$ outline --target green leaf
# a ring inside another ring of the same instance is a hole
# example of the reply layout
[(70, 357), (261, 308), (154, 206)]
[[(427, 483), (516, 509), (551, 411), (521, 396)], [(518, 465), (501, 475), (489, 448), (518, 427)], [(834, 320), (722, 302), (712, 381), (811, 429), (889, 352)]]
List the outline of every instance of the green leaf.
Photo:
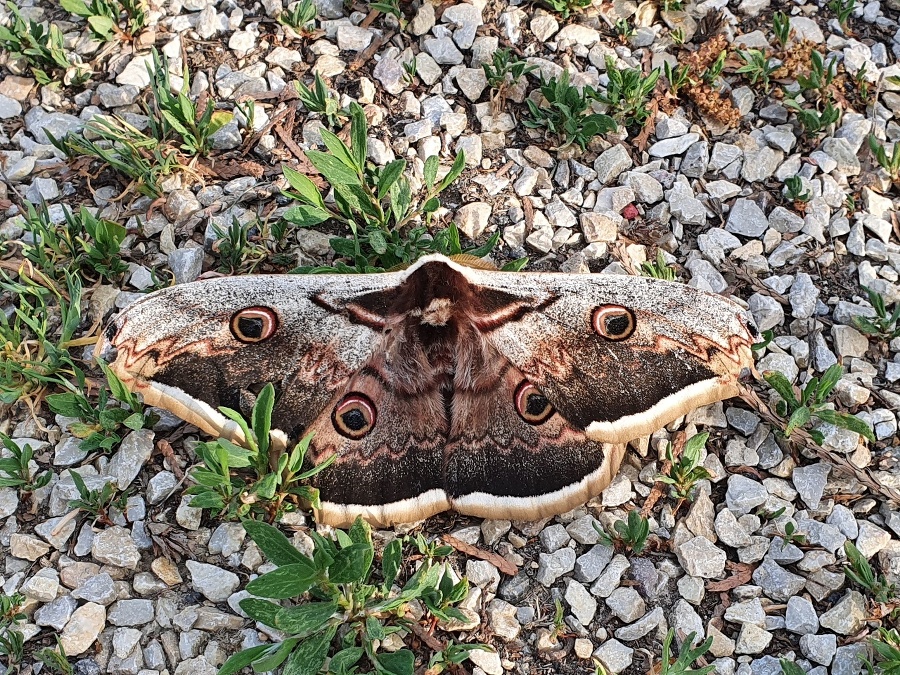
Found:
[(441, 192), (454, 182), (462, 172), (465, 167), (465, 152), (461, 149), (457, 155), (451, 168), (447, 175), (443, 178), (437, 188), (437, 192)]
[(219, 669), (217, 675), (232, 675), (240, 671), (271, 647), (268, 643), (246, 649), (231, 656)]
[(125, 418), (122, 423), (126, 427), (135, 431), (142, 429), (145, 421), (143, 414), (139, 413), (133, 413)]
[(87, 17), (91, 16), (91, 12), (83, 0), (60, 0), (59, 4), (61, 8), (70, 13), (82, 17)]
[(768, 382), (771, 387), (782, 397), (792, 410), (799, 406), (800, 404), (795, 395), (791, 384), (783, 374), (777, 371), (766, 371), (763, 375), (764, 379)]
[(333, 157), (340, 161), (346, 168), (358, 175), (362, 172), (362, 165), (358, 163), (356, 158), (351, 148), (349, 147), (333, 133), (327, 129), (321, 128), (320, 134), (324, 143)]
[(403, 159), (396, 159), (385, 166), (381, 172), (378, 183), (378, 198), (382, 199), (388, 194), (391, 187), (402, 175), (406, 167), (406, 161)]
[(296, 564), (312, 566), (312, 560), (294, 547), (283, 533), (274, 526), (258, 521), (248, 520), (243, 523), (244, 529), (250, 537), (271, 562), (279, 567)]
[(331, 154), (321, 152), (314, 150), (309, 150), (305, 152), (310, 161), (333, 187), (338, 184), (361, 186), (360, 178), (357, 173)]
[(365, 651), (360, 647), (348, 647), (335, 654), (331, 659), (329, 666), (329, 671), (338, 675), (343, 675), (349, 671), (360, 659)]
[(82, 409), (78, 406), (75, 394), (71, 393), (63, 393), (61, 394), (54, 394), (48, 395), (45, 399), (51, 411), (62, 416), (74, 418), (82, 418)]
[(328, 568), (329, 580), (333, 583), (350, 583), (364, 581), (368, 575), (374, 553), (372, 545), (368, 543), (363, 544), (355, 543), (338, 551)]
[(226, 111), (216, 111), (212, 113), (206, 132), (205, 132), (207, 136), (211, 136), (232, 121), (233, 117), (233, 113)]
[(313, 584), (318, 576), (316, 568), (309, 562), (289, 564), (267, 573), (249, 582), (245, 589), (250, 593), (259, 597), (277, 599), (286, 599), (296, 597), (307, 591)]
[(827, 410), (819, 410), (814, 413), (816, 417), (835, 426), (855, 432), (863, 436), (872, 443), (877, 441), (870, 426), (862, 420), (850, 414), (832, 411)]
[(290, 634), (304, 636), (323, 628), (325, 623), (339, 610), (336, 602), (329, 602), (313, 602), (282, 609), (277, 614), (275, 627), (280, 629)]
[(188, 505), (194, 508), (217, 510), (224, 508), (225, 504), (220, 496), (214, 492), (208, 491), (204, 491), (198, 493), (191, 501)]
[(255, 484), (252, 491), (263, 499), (270, 500), (274, 498), (277, 486), (279, 476), (273, 472), (267, 474)]
[(425, 161), (423, 174), (425, 182), (426, 188), (430, 190), (433, 186), (436, 180), (438, 168), (439, 168), (439, 158), (435, 155), (431, 155)]
[(282, 168), (283, 174), (290, 185), (308, 205), (316, 206), (323, 210), (325, 209), (324, 201), (316, 185), (305, 175), (288, 166), (284, 165)]
[(386, 253), (388, 244), (384, 233), (380, 230), (372, 230), (368, 235), (368, 241), (373, 251), (379, 255)]
[(407, 649), (401, 649), (392, 653), (385, 652), (377, 654), (378, 664), (377, 670), (379, 674), (383, 673), (386, 675), (414, 675), (414, 665), (415, 659), (413, 653)]
[(275, 401), (275, 395), (274, 386), (268, 382), (260, 392), (253, 406), (252, 413), (252, 428), (256, 436), (260, 454), (267, 454), (270, 441), (271, 419)]
[(286, 221), (301, 227), (313, 227), (326, 221), (332, 217), (332, 214), (326, 210), (315, 206), (305, 205), (300, 205), (289, 208), (282, 216)]
[(795, 429), (804, 427), (810, 420), (811, 416), (810, 409), (806, 406), (801, 406), (792, 413), (784, 430), (784, 435), (789, 436)]
[(382, 574), (384, 581), (384, 589), (390, 589), (397, 577), (402, 563), (402, 540), (395, 538), (388, 543), (385, 547), (382, 558)]
[(90, 27), (97, 35), (110, 36), (116, 24), (109, 17), (96, 15), (88, 17), (87, 22)]
[(300, 643), (292, 653), (288, 659), (282, 675), (316, 675), (321, 670), (327, 656), (332, 639), (337, 629), (334, 625), (328, 630)]
[(367, 147), (367, 126), (364, 112), (357, 102), (350, 105), (351, 128), (351, 147), (356, 164), (360, 172), (364, 169), (366, 161)]
[(829, 395), (843, 375), (843, 367), (839, 364), (834, 364), (823, 374), (815, 396), (817, 404), (823, 402)]
[(270, 601), (256, 598), (244, 598), (238, 604), (244, 612), (253, 619), (260, 622), (269, 627), (277, 628), (277, 615), (284, 609), (280, 606)]
[(367, 638), (373, 640), (384, 640), (386, 636), (384, 627), (377, 617), (371, 615), (366, 617), (365, 625)]

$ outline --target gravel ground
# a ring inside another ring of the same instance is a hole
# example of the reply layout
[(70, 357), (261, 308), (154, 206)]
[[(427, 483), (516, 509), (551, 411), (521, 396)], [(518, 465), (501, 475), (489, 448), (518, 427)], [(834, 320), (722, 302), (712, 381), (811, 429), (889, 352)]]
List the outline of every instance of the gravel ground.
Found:
[[(405, 156), (421, 171), (421, 159), (437, 152), (447, 164), (464, 148), (467, 170), (443, 197), (436, 223), (455, 221), (466, 238), (481, 243), (498, 230), (497, 263), (528, 256), (528, 269), (624, 274), (661, 252), (688, 285), (734, 296), (775, 339), (758, 353), (758, 370), (777, 370), (799, 385), (838, 362), (845, 368), (833, 404), (872, 425), (877, 441), (869, 444), (856, 433), (823, 423), (824, 447), (889, 488), (899, 488), (900, 340), (868, 339), (852, 320), (873, 313), (862, 286), (879, 291), (889, 305), (900, 300), (900, 230), (895, 212), (897, 189), (869, 152), (869, 134), (890, 145), (900, 137), (900, 2), (874, 0), (857, 6), (844, 30), (829, 7), (799, 0), (777, 7), (768, 0), (708, 0), (679, 7), (615, 0), (563, 18), (536, 5), (504, 1), (401, 5), (409, 25), (340, 0), (319, 0), (315, 30), (300, 37), (277, 22), (282, 0), (151, 0), (148, 26), (138, 38), (109, 49), (87, 37), (84, 24), (50, 2), (19, 8), (29, 18), (52, 21), (64, 32), (67, 49), (96, 72), (85, 86), (39, 85), (23, 65), (7, 58), (0, 82), (0, 195), (7, 210), (0, 239), (22, 238), (20, 204), (47, 200), (53, 220), (62, 221), (62, 205), (91, 207), (129, 228), (122, 250), (129, 267), (120, 283), (86, 285), (81, 336), (170, 274), (177, 284), (222, 271), (214, 226), (276, 218), (285, 207), (281, 169), (321, 142), (321, 121), (283, 93), (321, 73), (342, 102), (359, 101), (370, 123), (368, 156), (378, 166)], [(769, 420), (734, 399), (702, 409), (633, 446), (618, 477), (601, 496), (575, 511), (541, 522), (480, 521), (446, 514), (415, 527), (496, 552), (519, 568), (517, 576), (501, 575), (491, 563), (457, 554), (452, 563), (473, 585), (464, 605), (478, 621), (457, 639), (489, 641), (498, 654), (475, 654), (472, 673), (589, 673), (599, 661), (608, 672), (646, 673), (658, 659), (667, 629), (713, 637), (708, 660), (720, 674), (780, 673), (779, 657), (793, 659), (808, 673), (860, 674), (873, 630), (894, 625), (843, 573), (848, 540), (891, 582), (900, 584), (900, 510), (878, 490), (776, 435)], [(37, 464), (54, 472), (52, 482), (25, 504), (13, 488), (0, 488), (0, 585), (26, 595), (26, 653), (61, 637), (78, 674), (212, 674), (233, 651), (271, 638), (240, 611), (241, 589), (266, 563), (239, 526), (207, 519), (182, 495), (197, 433), (166, 414), (154, 429), (130, 433), (111, 457), (78, 451), (66, 420), (21, 404), (0, 406), (0, 430), (35, 450)], [(169, 56), (173, 78), (190, 69), (193, 95), (210, 95), (224, 109), (255, 98), (253, 130), (240, 115), (215, 134), (212, 158), (164, 181), (165, 195), (156, 201), (127, 190), (118, 175), (86, 162), (64, 163), (46, 135), (80, 131), (94, 115), (113, 113), (142, 128), (150, 44)], [(572, 83), (606, 89), (608, 58), (621, 68), (690, 63), (710, 44), (729, 51), (717, 92), (675, 97), (662, 77), (650, 101), (651, 122), (560, 150), (541, 130), (524, 128), (526, 96), (539, 100), (538, 77), (570, 72)], [(592, 524), (611, 525), (645, 503), (660, 469), (659, 454), (676, 431), (711, 433), (705, 464), (711, 475), (684, 506), (664, 495), (651, 510), (651, 546), (641, 555), (604, 546)], [(837, 59), (839, 77), (832, 93), (843, 117), (817, 136), (806, 133), (784, 101), (813, 50)], [(126, 509), (104, 527), (63, 520), (75, 491), (68, 469), (79, 465), (94, 487), (108, 480), (131, 492)], [(777, 50), (772, 37), (773, 12), (788, 12), (795, 35), (770, 92), (741, 73), (737, 47)], [(295, 265), (330, 264), (332, 228), (291, 230), (280, 258), (267, 257), (255, 271), (286, 271)], [(495, 111), (482, 67), (501, 46), (537, 66)], [(293, 514), (283, 526), (301, 540), (312, 521)], [(807, 201), (786, 198), (784, 181), (799, 175)], [(553, 640), (554, 599), (564, 607), (565, 636)], [(411, 82), (401, 65), (415, 59), (418, 71)], [(804, 540), (784, 542), (788, 522)], [(634, 30), (629, 37), (614, 29), (622, 19)], [(169, 440), (175, 453), (158, 452), (161, 439)], [(17, 260), (12, 244), (3, 259)]]

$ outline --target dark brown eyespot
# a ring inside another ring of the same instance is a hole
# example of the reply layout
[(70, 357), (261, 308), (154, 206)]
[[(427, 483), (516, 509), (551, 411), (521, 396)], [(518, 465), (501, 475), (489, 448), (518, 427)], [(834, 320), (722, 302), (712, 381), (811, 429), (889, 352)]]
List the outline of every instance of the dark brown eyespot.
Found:
[(514, 404), (517, 412), (528, 424), (537, 425), (543, 423), (552, 416), (555, 410), (550, 402), (543, 393), (537, 387), (527, 380), (523, 380), (518, 386), (514, 395)]
[(231, 318), (230, 327), (235, 338), (244, 343), (258, 343), (270, 338), (276, 331), (278, 327), (278, 321), (277, 316), (273, 310), (263, 307), (251, 307), (239, 311)]
[(592, 325), (595, 332), (610, 340), (617, 341), (626, 339), (634, 332), (636, 325), (635, 317), (632, 311), (625, 307), (618, 305), (602, 305), (595, 309), (593, 314)]
[(367, 396), (357, 393), (353, 393), (345, 396), (334, 409), (332, 415), (333, 426), (342, 435), (353, 440), (361, 439), (371, 432), (376, 422), (376, 409), (374, 404)]

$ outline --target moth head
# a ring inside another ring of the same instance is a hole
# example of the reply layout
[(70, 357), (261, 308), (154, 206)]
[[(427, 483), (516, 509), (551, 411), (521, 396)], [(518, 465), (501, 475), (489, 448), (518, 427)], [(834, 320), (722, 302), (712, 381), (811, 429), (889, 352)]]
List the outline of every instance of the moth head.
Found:
[(344, 396), (338, 403), (332, 412), (332, 424), (338, 433), (352, 440), (360, 440), (370, 433), (375, 427), (377, 416), (376, 407), (370, 398), (360, 393), (351, 393)]
[(257, 343), (265, 341), (274, 335), (278, 328), (279, 322), (277, 314), (270, 308), (259, 306), (254, 306), (240, 310), (233, 315), (230, 322), (230, 328), (233, 335), (237, 340), (243, 343)]
[(621, 341), (632, 335), (636, 327), (636, 321), (635, 314), (628, 308), (620, 305), (606, 304), (598, 307), (594, 310), (592, 318), (592, 328), (599, 335), (611, 341)]
[(555, 410), (553, 406), (541, 390), (527, 380), (523, 380), (515, 390), (514, 403), (516, 411), (523, 420), (529, 424), (534, 425), (542, 424), (554, 414)]

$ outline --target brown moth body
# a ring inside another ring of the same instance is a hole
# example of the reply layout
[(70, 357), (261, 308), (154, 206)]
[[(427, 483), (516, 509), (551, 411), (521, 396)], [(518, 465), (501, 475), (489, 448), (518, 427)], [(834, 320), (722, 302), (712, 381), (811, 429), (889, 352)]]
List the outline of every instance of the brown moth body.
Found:
[(675, 283), (621, 276), (490, 272), (466, 268), (435, 254), (400, 272), (368, 275), (252, 276), (196, 282), (158, 291), (128, 308), (114, 320), (97, 352), (116, 349), (112, 367), (126, 385), (211, 434), (242, 440), (240, 429), (215, 409), (223, 405), (247, 412), (257, 391), (271, 381), (278, 393), (272, 424), (294, 441), (312, 432), (309, 458), (317, 464), (336, 454), (338, 459), (313, 479), (322, 496), (321, 521), (341, 525), (360, 515), (379, 525), (418, 520), (450, 508), (481, 517), (532, 519), (568, 510), (598, 494), (613, 478), (624, 454), (624, 443), (650, 433), (696, 407), (736, 394), (741, 371), (752, 367), (753, 332), (738, 306), (723, 298)]

